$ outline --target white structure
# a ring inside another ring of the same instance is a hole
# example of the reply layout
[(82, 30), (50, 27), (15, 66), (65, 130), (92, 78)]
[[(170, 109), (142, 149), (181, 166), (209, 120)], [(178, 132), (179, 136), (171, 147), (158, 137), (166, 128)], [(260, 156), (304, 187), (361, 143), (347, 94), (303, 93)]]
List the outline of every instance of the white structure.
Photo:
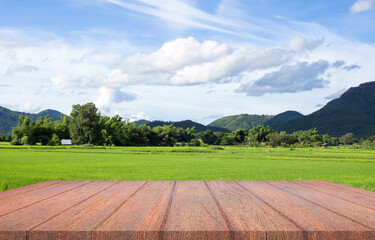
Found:
[(71, 139), (62, 139), (61, 141), (61, 145), (64, 146), (68, 145), (72, 145)]

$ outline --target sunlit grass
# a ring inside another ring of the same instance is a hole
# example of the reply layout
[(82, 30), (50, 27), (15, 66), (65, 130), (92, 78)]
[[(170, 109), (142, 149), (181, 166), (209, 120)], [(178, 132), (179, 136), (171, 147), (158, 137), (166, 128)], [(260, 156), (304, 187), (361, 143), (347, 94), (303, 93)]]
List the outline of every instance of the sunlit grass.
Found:
[(304, 148), (291, 150), (287, 148), (274, 148), (271, 153), (265, 153), (265, 148), (229, 147), (218, 149), (211, 147), (127, 147), (47, 147), (25, 146), (13, 146), (6, 144), (0, 144), (0, 190), (5, 190), (48, 180), (326, 180), (375, 191), (375, 151), (371, 150), (338, 148)]

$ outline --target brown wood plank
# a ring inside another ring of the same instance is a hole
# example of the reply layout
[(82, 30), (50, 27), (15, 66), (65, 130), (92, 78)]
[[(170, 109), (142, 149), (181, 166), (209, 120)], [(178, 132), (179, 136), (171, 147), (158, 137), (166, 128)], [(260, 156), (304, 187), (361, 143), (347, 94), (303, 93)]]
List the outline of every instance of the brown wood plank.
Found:
[(321, 181), (322, 183), (333, 187), (334, 188), (338, 189), (336, 190), (351, 192), (356, 192), (354, 193), (365, 195), (370, 197), (375, 198), (375, 192), (370, 191), (345, 185), (332, 182), (328, 181)]
[(163, 239), (230, 239), (230, 228), (227, 224), (215, 201), (204, 182), (200, 181), (178, 181), (174, 190), (173, 199), (163, 231)]
[(325, 209), (315, 204), (300, 198), (276, 187), (266, 182), (237, 182), (242, 186), (274, 209), (279, 212), (298, 226), (303, 229), (305, 238), (312, 239), (375, 239), (375, 232), (370, 229), (356, 223), (331, 211)]
[(107, 219), (98, 228), (93, 231), (93, 239), (111, 240), (124, 239), (159, 239), (159, 232), (163, 222), (174, 185), (174, 181), (150, 181), (136, 193), (125, 202), (111, 217)]
[(60, 182), (57, 184), (50, 185), (42, 188), (40, 188), (34, 191), (30, 191), (20, 195), (18, 195), (1, 200), (0, 201), (0, 217), (21, 208), (31, 205), (35, 203), (56, 195), (60, 194), (64, 192), (84, 184), (84, 182), (74, 181), (66, 181), (64, 182)]
[(303, 239), (303, 234), (302, 230), (285, 218), (275, 210), (271, 208), (259, 199), (244, 189), (236, 183), (232, 181), (228, 181), (224, 182), (220, 181), (209, 181), (207, 183), (213, 194), (218, 201), (233, 228), (235, 239)]
[(35, 191), (42, 188), (59, 183), (60, 181), (44, 181), (46, 182), (42, 182), (22, 187), (0, 192), (0, 200), (6, 199), (7, 198), (12, 197), (23, 194), (28, 192)]
[(365, 190), (354, 188), (354, 190), (352, 189), (353, 187), (346, 188), (346, 186), (339, 184), (333, 183), (328, 185), (326, 181), (289, 181), (302, 186), (306, 188), (315, 190), (329, 195), (334, 197), (343, 199), (371, 208), (375, 210), (375, 193)]
[(114, 185), (84, 202), (66, 211), (32, 230), (29, 234), (29, 240), (48, 239), (74, 239), (87, 240), (91, 239), (91, 231), (104, 220), (117, 210), (126, 200), (146, 183), (145, 181), (124, 181)]
[(272, 185), (308, 201), (312, 202), (322, 207), (330, 210), (340, 215), (350, 219), (370, 229), (375, 231), (375, 210), (338, 198), (328, 195), (324, 193), (315, 191), (309, 188), (303, 187), (301, 185), (293, 184), (289, 182), (285, 181), (273, 181), (268, 183)]
[(97, 181), (93, 182), (87, 181), (85, 184), (59, 195), (47, 199), (36, 203), (8, 214), (4, 216), (0, 217), (0, 239), (4, 240), (13, 239), (26, 239), (27, 231), (45, 222), (73, 206), (79, 203), (116, 183), (117, 182), (103, 181)]

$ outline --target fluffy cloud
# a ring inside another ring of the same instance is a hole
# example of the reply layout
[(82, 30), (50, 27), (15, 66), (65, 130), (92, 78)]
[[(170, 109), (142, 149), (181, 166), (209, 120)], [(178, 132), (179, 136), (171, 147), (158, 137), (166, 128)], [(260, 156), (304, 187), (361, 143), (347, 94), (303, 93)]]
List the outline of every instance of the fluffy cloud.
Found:
[(316, 40), (312, 39), (308, 39), (300, 37), (295, 37), (290, 41), (289, 48), (298, 52), (301, 52), (315, 49), (316, 48), (324, 42), (324, 38)]
[(25, 103), (22, 107), (22, 111), (24, 112), (31, 113), (35, 113), (39, 112), (41, 108), (39, 106), (35, 106), (30, 102)]
[(78, 87), (80, 85), (81, 81), (81, 79), (73, 76), (71, 76), (64, 74), (60, 74), (56, 76), (55, 76), (50, 79), (51, 85), (52, 83), (53, 88), (57, 89), (70, 88)]
[(375, 1), (373, 0), (357, 0), (350, 8), (350, 12), (354, 14), (358, 13), (372, 9), (373, 5)]
[(18, 72), (27, 73), (35, 71), (39, 70), (38, 69), (37, 67), (30, 65), (21, 64), (17, 63), (14, 63), (8, 68), (5, 75), (12, 75)]
[(323, 88), (326, 81), (320, 76), (323, 74), (329, 69), (330, 64), (326, 61), (321, 61), (314, 62), (312, 63), (302, 62), (292, 65), (286, 65), (282, 66), (279, 70), (266, 74), (261, 78), (253, 82), (249, 82), (240, 86), (236, 91), (245, 93), (252, 96), (261, 96), (267, 93), (292, 93), (311, 90), (317, 88)]
[(165, 43), (160, 49), (148, 55), (138, 54), (128, 57), (119, 64), (117, 69), (113, 70), (108, 75), (98, 77), (95, 81), (115, 86), (122, 86), (125, 84), (139, 84), (144, 83), (151, 84), (174, 85), (188, 85), (205, 83), (210, 82), (220, 82), (229, 80), (244, 72), (250, 72), (255, 70), (266, 69), (279, 66), (291, 61), (302, 52), (311, 50), (319, 46), (323, 41), (322, 39), (316, 40), (297, 38), (293, 39), (289, 45), (285, 48), (257, 49), (251, 49), (243, 47), (231, 46), (213, 41), (208, 41), (200, 42), (191, 37)]
[(346, 64), (346, 62), (342, 60), (338, 60), (333, 63), (332, 64), (333, 67), (338, 68)]
[(113, 104), (119, 103), (127, 101), (132, 101), (136, 99), (135, 95), (131, 93), (127, 93), (122, 91), (118, 89), (114, 89), (106, 87), (102, 87), (99, 89), (100, 95), (98, 98), (95, 102), (96, 106), (100, 109), (103, 109), (107, 111), (110, 109)]
[(346, 70), (348, 71), (357, 70), (361, 68), (361, 66), (355, 64), (353, 65), (349, 65), (342, 68)]

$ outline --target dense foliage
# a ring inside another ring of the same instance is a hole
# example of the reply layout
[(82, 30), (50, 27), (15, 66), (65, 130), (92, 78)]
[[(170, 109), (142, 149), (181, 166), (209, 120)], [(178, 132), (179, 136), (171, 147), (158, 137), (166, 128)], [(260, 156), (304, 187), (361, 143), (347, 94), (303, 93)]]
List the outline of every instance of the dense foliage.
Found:
[[(169, 121), (156, 121), (148, 122), (150, 121), (143, 123), (152, 128), (158, 126), (171, 125), (171, 124), (176, 127), (185, 129), (194, 127), (197, 132), (202, 132), (207, 130), (211, 130), (217, 132), (223, 132), (227, 133), (232, 132), (229, 130), (224, 128), (211, 126), (206, 126), (202, 124), (189, 120), (185, 120), (183, 121), (179, 121), (175, 122)], [(140, 126), (139, 125), (139, 122), (137, 120), (136, 125)], [(144, 120), (139, 120), (142, 122), (144, 122)]]
[[(195, 127), (187, 128), (177, 127), (171, 124), (167, 125), (151, 127), (147, 125), (141, 125), (137, 127), (135, 124), (123, 119), (117, 115), (111, 118), (100, 114), (93, 103), (88, 103), (84, 105), (73, 105), (70, 117), (62, 114), (60, 120), (54, 121), (47, 115), (34, 122), (27, 116), (20, 116), (17, 127), (13, 129), (12, 134), (11, 143), (15, 145), (33, 145), (37, 144), (46, 145), (59, 145), (62, 139), (72, 139), (73, 144), (83, 145), (81, 144), (112, 146), (172, 146), (179, 145), (200, 146), (201, 144), (214, 145), (233, 145), (266, 146), (275, 147), (279, 146), (288, 147), (307, 147), (327, 145), (334, 146), (341, 144), (348, 145), (358, 143), (370, 146), (375, 145), (375, 137), (371, 137), (366, 140), (362, 139), (358, 141), (353, 133), (346, 133), (339, 138), (331, 136), (327, 134), (321, 135), (316, 128), (303, 131), (299, 131), (289, 134), (284, 131), (278, 132), (274, 131), (270, 126), (259, 125), (248, 130), (244, 129), (238, 129), (230, 133), (216, 132), (209, 129), (203, 132), (196, 132)], [(9, 140), (9, 137), (3, 135), (3, 141)]]
[(29, 117), (20, 116), (17, 127), (12, 130), (12, 139), (11, 143), (15, 145), (34, 145), (38, 143), (42, 145), (59, 145), (62, 139), (72, 139), (73, 144), (85, 144), (115, 146), (173, 146), (178, 142), (194, 146), (200, 145), (200, 141), (196, 140), (196, 133), (194, 128), (180, 129), (172, 125), (158, 126), (151, 129), (149, 126), (144, 125), (137, 127), (135, 124), (123, 119), (117, 115), (111, 118), (106, 116), (101, 116), (97, 109), (93, 103), (88, 103), (84, 105), (74, 105), (69, 119), (66, 115), (61, 115), (61, 119), (53, 122), (49, 116), (41, 117), (37, 122), (31, 122)]

